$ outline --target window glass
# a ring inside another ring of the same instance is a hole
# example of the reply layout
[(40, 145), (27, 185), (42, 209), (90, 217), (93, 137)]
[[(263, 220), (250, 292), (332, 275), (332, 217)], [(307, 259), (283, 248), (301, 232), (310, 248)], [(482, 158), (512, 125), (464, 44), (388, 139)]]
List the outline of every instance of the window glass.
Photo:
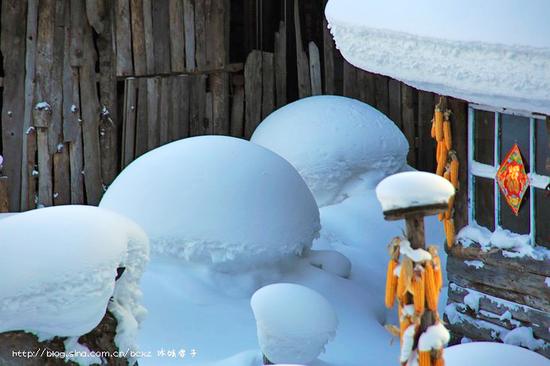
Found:
[(543, 245), (550, 248), (550, 192), (546, 190), (539, 189), (535, 189), (535, 194), (536, 200), (535, 205), (536, 231), (535, 242), (540, 245)]
[(550, 131), (550, 119), (542, 120), (537, 119), (536, 122), (536, 171), (538, 174), (550, 176), (550, 139), (549, 135)]
[(514, 214), (513, 210), (509, 207), (503, 194), (500, 191), (500, 224), (503, 228), (519, 234), (530, 234), (530, 193), (528, 189), (522, 201), (520, 209), (517, 216)]
[(498, 164), (500, 164), (514, 145), (514, 144), (518, 144), (522, 157), (526, 172), (529, 173), (529, 163), (530, 135), (529, 130), (530, 126), (529, 119), (530, 118), (505, 114), (501, 114), (500, 132), (501, 140), (500, 154), (501, 160)]
[(474, 112), (474, 136), (475, 140), (474, 155), (474, 159), (479, 162), (490, 165), (494, 165), (494, 137), (495, 113), (486, 111), (476, 110)]
[(474, 177), (475, 205), (475, 219), (478, 224), (487, 228), (492, 231), (495, 229), (494, 212), (494, 180), (480, 177)]

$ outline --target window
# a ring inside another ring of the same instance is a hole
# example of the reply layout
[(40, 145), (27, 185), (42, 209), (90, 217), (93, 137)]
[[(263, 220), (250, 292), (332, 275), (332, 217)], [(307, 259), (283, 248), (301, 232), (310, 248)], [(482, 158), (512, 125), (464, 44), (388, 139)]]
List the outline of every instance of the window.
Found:
[[(529, 234), (533, 243), (550, 247), (550, 175), (550, 120), (544, 116), (528, 113), (511, 111), (476, 105), (469, 105), (469, 161), (470, 196), (469, 220), (492, 231), (498, 228), (506, 229), (519, 234)], [(508, 206), (495, 178), (500, 163), (514, 145), (518, 144), (526, 171), (529, 177), (529, 186), (523, 198), (520, 210), (516, 216)]]

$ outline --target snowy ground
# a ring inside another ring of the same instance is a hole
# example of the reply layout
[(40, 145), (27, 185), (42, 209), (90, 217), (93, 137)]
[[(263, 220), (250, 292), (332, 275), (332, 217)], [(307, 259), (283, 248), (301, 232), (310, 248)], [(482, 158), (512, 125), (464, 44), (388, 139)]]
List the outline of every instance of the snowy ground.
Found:
[[(320, 238), (314, 242), (313, 250), (332, 249), (344, 254), (350, 259), (353, 265), (350, 279), (345, 279), (310, 265), (308, 258), (298, 260), (292, 267), (280, 275), (278, 282), (289, 282), (305, 285), (324, 295), (336, 309), (339, 325), (335, 339), (327, 345), (326, 351), (313, 366), (332, 366), (387, 365), (396, 363), (399, 341), (392, 338), (382, 325), (389, 321), (395, 323), (395, 310), (387, 311), (383, 306), (385, 273), (388, 257), (386, 247), (391, 238), (402, 233), (403, 222), (384, 222), (379, 204), (373, 191), (368, 191), (335, 205), (321, 208), (322, 229)], [(139, 340), (142, 350), (151, 352), (151, 358), (140, 359), (140, 365), (194, 365), (253, 366), (262, 365), (256, 334), (256, 325), (250, 305), (251, 288), (247, 290), (247, 278), (223, 277), (219, 275), (213, 283), (204, 282), (212, 275), (205, 276), (204, 270), (180, 261), (157, 257), (153, 257), (143, 278), (144, 304), (150, 313), (143, 324)], [(443, 243), (444, 237), (442, 225), (434, 216), (426, 219), (427, 229), (427, 242), (431, 244)], [(183, 360), (178, 352), (183, 348), (186, 352)], [(176, 350), (175, 358), (166, 352)], [(190, 355), (193, 349), (197, 352), (195, 356)], [(442, 259), (446, 260), (441, 247)], [(162, 357), (162, 349), (167, 354)], [(439, 304), (445, 304), (444, 298)]]

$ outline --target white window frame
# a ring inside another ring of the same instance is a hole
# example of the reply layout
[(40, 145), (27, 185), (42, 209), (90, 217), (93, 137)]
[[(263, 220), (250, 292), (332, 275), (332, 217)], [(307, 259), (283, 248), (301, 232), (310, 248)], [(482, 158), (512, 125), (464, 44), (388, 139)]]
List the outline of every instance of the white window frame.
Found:
[[(537, 114), (523, 111), (500, 108), (477, 104), (470, 103), (468, 109), (468, 221), (470, 224), (477, 223), (475, 219), (475, 192), (474, 181), (475, 177), (479, 177), (492, 179), (494, 183), (494, 214), (495, 230), (503, 228), (500, 225), (500, 188), (496, 179), (496, 175), (502, 159), (500, 155), (500, 140), (499, 135), (501, 114), (506, 114), (520, 116), (529, 118), (530, 149), (529, 170), (528, 175), (529, 179), (530, 201), (530, 230), (529, 235), (532, 243), (536, 244), (535, 240), (536, 236), (535, 197), (535, 188), (544, 189), (550, 184), (550, 176), (536, 174), (536, 167), (535, 134), (536, 120), (545, 119), (545, 115)], [(475, 152), (475, 110), (489, 111), (495, 113), (494, 131), (494, 165), (490, 165), (478, 162), (474, 160)]]

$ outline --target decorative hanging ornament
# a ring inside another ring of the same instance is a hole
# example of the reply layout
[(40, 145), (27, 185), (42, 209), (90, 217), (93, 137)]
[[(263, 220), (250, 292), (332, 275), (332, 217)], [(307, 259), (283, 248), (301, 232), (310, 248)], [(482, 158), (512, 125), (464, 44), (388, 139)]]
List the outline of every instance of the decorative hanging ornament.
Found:
[(529, 179), (522, 159), (520, 150), (517, 144), (514, 144), (501, 164), (497, 173), (497, 181), (501, 191), (505, 197), (508, 204), (516, 216), (518, 215), (523, 198), (529, 185)]

